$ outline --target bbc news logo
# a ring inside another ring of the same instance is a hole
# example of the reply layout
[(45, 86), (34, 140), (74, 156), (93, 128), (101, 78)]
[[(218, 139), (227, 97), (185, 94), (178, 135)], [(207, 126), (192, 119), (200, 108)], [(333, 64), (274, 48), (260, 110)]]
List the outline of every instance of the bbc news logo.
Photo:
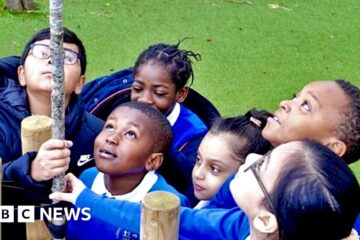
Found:
[(25, 223), (28, 222), (33, 222), (36, 220), (61, 221), (62, 221), (64, 217), (68, 221), (72, 220), (77, 221), (88, 221), (91, 219), (90, 208), (63, 208), (59, 207), (47, 208), (39, 208), (39, 218), (35, 218), (35, 206), (27, 206), (25, 205), (17, 207), (16, 212), (14, 206), (8, 206), (2, 205), (4, 206), (0, 206), (0, 222), (8, 223), (19, 222)]

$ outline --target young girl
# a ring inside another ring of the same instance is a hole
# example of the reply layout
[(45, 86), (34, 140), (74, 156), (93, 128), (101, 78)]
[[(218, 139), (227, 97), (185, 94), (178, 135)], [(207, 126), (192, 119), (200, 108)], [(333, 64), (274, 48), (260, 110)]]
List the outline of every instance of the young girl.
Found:
[(188, 189), (191, 185), (191, 172), (195, 162), (196, 152), (203, 137), (207, 133), (207, 128), (197, 115), (192, 112), (181, 104), (185, 99), (188, 93), (188, 89), (187, 84), (190, 77), (193, 81), (194, 74), (193, 74), (191, 57), (199, 61), (200, 55), (190, 51), (179, 49), (179, 44), (173, 45), (160, 43), (150, 46), (139, 55), (134, 67), (134, 80), (132, 85), (131, 96), (131, 101), (138, 101), (146, 103), (162, 112), (166, 116), (173, 128), (173, 141), (172, 146), (169, 152), (170, 161), (161, 166), (159, 171), (167, 180), (172, 185), (181, 192), (189, 194), (191, 199), (192, 191)]
[(347, 165), (333, 152), (323, 145), (305, 140), (304, 142), (292, 142), (281, 145), (264, 156), (258, 156), (251, 153), (247, 158), (245, 164), (240, 167), (235, 177), (230, 184), (230, 190), (236, 202), (249, 218), (250, 228), (250, 235), (247, 239), (257, 240), (286, 239), (332, 239), (337, 240), (347, 237), (350, 233), (354, 222), (360, 210), (359, 204), (360, 198), (360, 187), (355, 177)]
[(226, 179), (236, 172), (240, 165), (244, 163), (246, 156), (250, 153), (254, 153), (263, 154), (270, 150), (271, 146), (269, 142), (262, 137), (261, 130), (270, 114), (266, 112), (259, 112), (254, 109), (248, 112), (243, 116), (223, 119), (219, 118), (215, 121), (210, 129), (203, 139), (199, 147), (195, 166), (193, 167), (192, 177), (194, 189), (194, 194), (198, 200), (203, 200), (198, 203), (195, 208), (201, 208), (207, 205), (212, 196), (216, 194), (219, 189)]

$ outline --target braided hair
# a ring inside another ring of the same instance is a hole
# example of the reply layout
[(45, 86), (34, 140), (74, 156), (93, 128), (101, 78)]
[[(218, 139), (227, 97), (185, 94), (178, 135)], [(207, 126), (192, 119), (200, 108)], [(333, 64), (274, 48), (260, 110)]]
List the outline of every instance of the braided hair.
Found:
[(179, 49), (179, 45), (183, 40), (177, 42), (179, 43), (173, 45), (169, 44), (161, 43), (150, 46), (141, 53), (136, 61), (134, 69), (134, 75), (136, 75), (139, 69), (143, 65), (149, 63), (155, 64), (159, 64), (165, 68), (168, 72), (176, 86), (176, 90), (180, 89), (186, 85), (191, 76), (191, 81), (190, 85), (193, 83), (194, 75), (192, 67), (192, 62), (191, 57), (197, 61), (201, 59), (201, 55), (193, 52), (193, 51)]

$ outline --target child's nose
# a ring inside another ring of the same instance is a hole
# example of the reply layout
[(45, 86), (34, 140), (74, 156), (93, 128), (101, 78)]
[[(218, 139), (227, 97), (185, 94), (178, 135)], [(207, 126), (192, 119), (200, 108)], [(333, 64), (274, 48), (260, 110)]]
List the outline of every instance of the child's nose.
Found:
[(279, 107), (285, 111), (285, 112), (289, 112), (291, 109), (291, 103), (290, 105), (291, 100), (284, 100), (280, 102)]
[(146, 92), (144, 92), (140, 97), (138, 100), (139, 101), (145, 103), (149, 105), (152, 105), (153, 104), (153, 100), (152, 99), (151, 94), (150, 94)]
[(106, 142), (109, 143), (114, 144), (118, 144), (119, 142), (119, 138), (117, 134), (115, 133), (113, 134), (111, 134), (106, 137)]
[(202, 166), (200, 166), (196, 169), (195, 169), (194, 173), (193, 173), (196, 179), (204, 179), (205, 176), (204, 171), (204, 167)]

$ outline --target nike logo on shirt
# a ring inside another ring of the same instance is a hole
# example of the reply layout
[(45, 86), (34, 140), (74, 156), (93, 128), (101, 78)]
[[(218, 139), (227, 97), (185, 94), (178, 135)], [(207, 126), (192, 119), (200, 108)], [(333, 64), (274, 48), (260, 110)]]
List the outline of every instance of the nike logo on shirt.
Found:
[(86, 155), (81, 155), (77, 163), (77, 166), (81, 167), (82, 166), (88, 162), (93, 160), (95, 158), (92, 158), (90, 154)]

